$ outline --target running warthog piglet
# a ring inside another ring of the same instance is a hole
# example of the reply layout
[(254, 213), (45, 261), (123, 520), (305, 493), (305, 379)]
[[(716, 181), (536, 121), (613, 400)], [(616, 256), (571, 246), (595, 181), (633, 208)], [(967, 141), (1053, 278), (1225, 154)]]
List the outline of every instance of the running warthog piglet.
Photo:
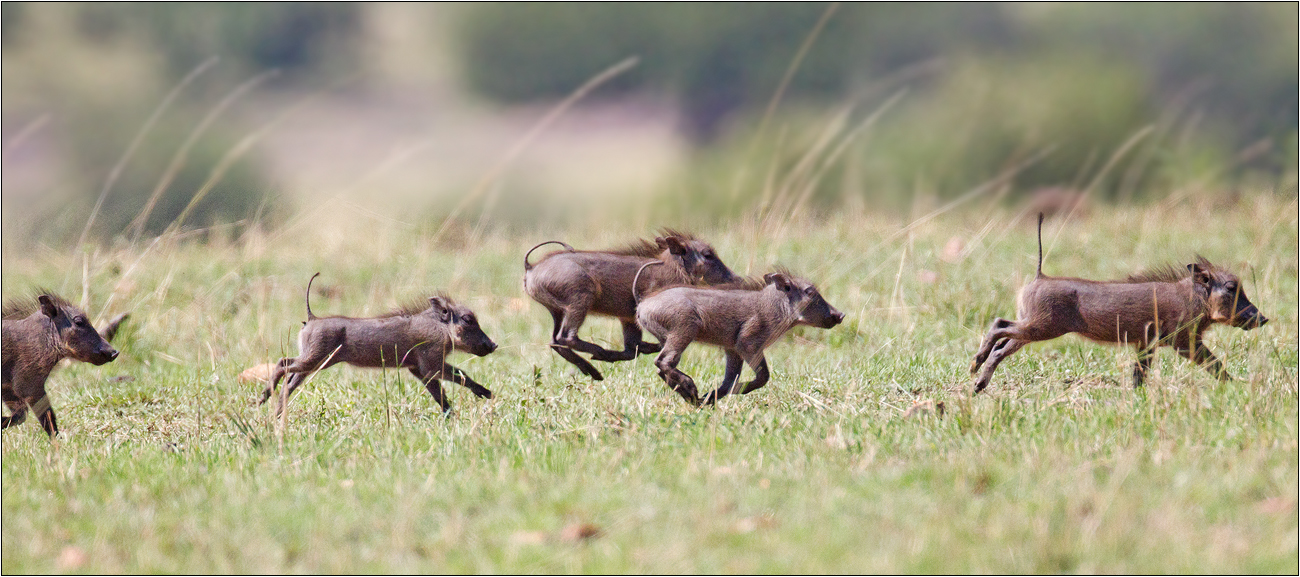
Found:
[(702, 400), (710, 405), (732, 392), (744, 361), (755, 372), (755, 378), (741, 387), (738, 392), (744, 395), (762, 387), (769, 381), (769, 370), (763, 351), (794, 326), (801, 325), (830, 328), (842, 323), (844, 315), (829, 304), (812, 283), (783, 270), (765, 275), (763, 283), (739, 283), (737, 288), (715, 287), (672, 287), (647, 296), (637, 307), (636, 318), (639, 325), (659, 339), (664, 346), (655, 363), (666, 384), (691, 404), (701, 403), (693, 378), (676, 368), (682, 353), (690, 343), (696, 340), (723, 348), (726, 354), (726, 369), (722, 384)]
[[(533, 247), (525, 256), (524, 290), (532, 298), (547, 308), (553, 318), (552, 349), (595, 381), (603, 380), (602, 374), (577, 352), (589, 353), (593, 360), (610, 362), (632, 360), (639, 354), (657, 353), (662, 345), (644, 342), (635, 320), (636, 305), (632, 285), (638, 271), (646, 263), (662, 261), (664, 266), (651, 267), (643, 273), (640, 287), (643, 292), (670, 285), (711, 285), (737, 281), (738, 277), (720, 260), (712, 247), (688, 234), (664, 229), (663, 234), (652, 242), (641, 240), (621, 249), (602, 251), (579, 251), (560, 241), (549, 241)], [(588, 313), (618, 318), (623, 326), (624, 351), (612, 351), (577, 337)], [(528, 259), (533, 251), (547, 244), (561, 244), (566, 250), (550, 253), (533, 265)]]
[(58, 434), (56, 417), (46, 394), (45, 382), (58, 363), (65, 358), (101, 365), (113, 361), (119, 353), (101, 337), (80, 309), (48, 290), (43, 290), (34, 299), (8, 302), (3, 308), (2, 332), (3, 400), (12, 416), (3, 417), (0, 429), (23, 423), (28, 408), (37, 416), (44, 431), (52, 437)]
[(1238, 277), (1200, 257), (1183, 270), (1167, 267), (1131, 276), (1122, 281), (1099, 281), (1043, 275), (1041, 230), (1043, 217), (1040, 213), (1038, 222), (1039, 254), (1036, 278), (1021, 290), (1018, 300), (1018, 321), (995, 319), (971, 365), (971, 375), (983, 368), (973, 389), (977, 394), (988, 385), (998, 364), (1030, 342), (1050, 340), (1072, 332), (1098, 342), (1135, 345), (1139, 353), (1133, 372), (1134, 387), (1142, 385), (1157, 346), (1172, 346), (1183, 356), (1201, 365), (1221, 380), (1231, 379), (1222, 364), (1203, 343), (1202, 335), (1212, 324), (1221, 323), (1248, 330), (1269, 322), (1248, 299)]
[(316, 273), (307, 285), (307, 319), (299, 336), (300, 355), (295, 358), (284, 358), (278, 362), (259, 402), (265, 403), (285, 374), (290, 374), (276, 412), (282, 413), (289, 398), (310, 374), (341, 362), (363, 367), (405, 367), (420, 380), (445, 413), (451, 410), (450, 403), (446, 400), (439, 379), (448, 380), (463, 385), (480, 398), (491, 398), (493, 393), (444, 360), (453, 349), (470, 353), (481, 357), (493, 352), (498, 347), (482, 330), (472, 310), (444, 296), (429, 297), (428, 304), (411, 305), (378, 317), (367, 318), (333, 317), (317, 317), (311, 312), (309, 300), (311, 283), (321, 273)]

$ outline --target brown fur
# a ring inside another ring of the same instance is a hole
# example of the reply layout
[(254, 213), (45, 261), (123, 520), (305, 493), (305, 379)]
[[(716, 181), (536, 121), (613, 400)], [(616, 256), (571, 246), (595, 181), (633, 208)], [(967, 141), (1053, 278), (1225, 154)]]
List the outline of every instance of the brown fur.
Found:
[(972, 375), (983, 368), (975, 385), (976, 394), (986, 387), (999, 363), (1028, 343), (1053, 339), (1068, 333), (1077, 333), (1096, 342), (1127, 344), (1137, 347), (1139, 356), (1133, 371), (1134, 387), (1141, 386), (1148, 371), (1156, 348), (1160, 346), (1172, 346), (1183, 356), (1196, 362), (1221, 379), (1231, 378), (1220, 363), (1203, 343), (1202, 335), (1213, 323), (1227, 324), (1248, 330), (1269, 322), (1249, 300), (1235, 275), (1217, 267), (1201, 256), (1181, 273), (1172, 267), (1163, 267), (1133, 275), (1122, 281), (1096, 281), (1066, 277), (1049, 277), (1041, 273), (1041, 216), (1039, 221), (1039, 264), (1037, 277), (1022, 289), (1018, 301), (1018, 321), (995, 319), (971, 365)]
[(654, 240), (638, 239), (618, 248), (601, 251), (606, 253), (615, 255), (654, 258), (660, 256), (664, 249), (658, 242), (661, 238), (674, 237), (685, 243), (701, 240), (691, 233), (669, 228), (665, 228), (660, 231), (662, 235)]
[(3, 305), (3, 311), (0, 316), (4, 320), (17, 320), (24, 319), (41, 310), (42, 306), (38, 299), (43, 295), (52, 301), (56, 307), (61, 308), (70, 307), (75, 310), (80, 310), (68, 301), (47, 288), (37, 288), (31, 296), (7, 301)]
[[(1121, 282), (1134, 283), (1159, 282), (1176, 283), (1190, 277), (1192, 273), (1189, 268), (1166, 265), (1142, 271), (1128, 276)], [(1197, 255), (1195, 263), (1206, 269), (1215, 268), (1204, 256)]]
[(86, 318), (85, 313), (62, 298), (44, 289), (34, 298), (8, 302), (3, 307), (2, 335), (3, 378), (2, 393), (4, 402), (12, 416), (4, 417), (0, 428), (7, 428), (23, 421), (29, 408), (36, 414), (43, 429), (51, 437), (58, 434), (57, 420), (46, 395), (45, 384), (50, 374), (60, 361), (65, 358), (101, 365), (116, 359), (118, 352), (103, 339)]
[(676, 368), (682, 353), (691, 342), (698, 341), (720, 347), (726, 352), (726, 371), (722, 385), (704, 398), (704, 402), (712, 404), (731, 393), (740, 373), (742, 362), (749, 364), (756, 377), (741, 387), (739, 393), (745, 394), (763, 387), (769, 379), (769, 372), (763, 351), (797, 324), (830, 328), (842, 322), (844, 315), (828, 304), (812, 283), (783, 271), (766, 275), (764, 287), (755, 289), (752, 282), (741, 283), (740, 288), (694, 287), (679, 286), (660, 291), (643, 300), (637, 310), (636, 316), (639, 326), (655, 335), (664, 345), (655, 362), (661, 376), (668, 386), (693, 405), (701, 403), (692, 377)]
[[(666, 229), (654, 242), (639, 240), (619, 249), (604, 251), (579, 251), (557, 241), (538, 244), (533, 250), (546, 244), (562, 244), (567, 249), (550, 253), (532, 265), (525, 254), (524, 290), (532, 298), (547, 308), (554, 320), (551, 348), (594, 380), (603, 380), (601, 373), (577, 352), (589, 353), (592, 359), (609, 362), (630, 360), (641, 354), (657, 352), (660, 345), (643, 342), (635, 320), (637, 294), (653, 292), (664, 286), (711, 284), (735, 281), (736, 277), (716, 255), (712, 247), (687, 233)], [(619, 318), (623, 328), (624, 351), (612, 351), (580, 339), (577, 334), (588, 313)], [(637, 291), (632, 290), (639, 271), (641, 273)], [(663, 266), (644, 266), (660, 260)]]
[(286, 373), (291, 375), (279, 402), (277, 412), (282, 413), (289, 398), (310, 374), (341, 362), (363, 367), (404, 367), (419, 379), (445, 412), (450, 411), (450, 403), (446, 400), (439, 380), (450, 380), (466, 387), (479, 397), (491, 398), (492, 392), (471, 379), (461, 370), (445, 362), (445, 358), (454, 349), (485, 357), (497, 348), (481, 329), (472, 310), (443, 296), (429, 297), (428, 306), (418, 311), (408, 306), (379, 317), (355, 318), (338, 316), (316, 317), (310, 311), (308, 291), (308, 319), (299, 335), (300, 356), (293, 358), (284, 358), (278, 362), (258, 403), (266, 402)]
[[(706, 285), (710, 288), (725, 290), (760, 291), (769, 283), (763, 277), (737, 276), (735, 280), (723, 283)], [(687, 283), (668, 284), (656, 288), (652, 291), (644, 291), (645, 283), (638, 283), (638, 300), (644, 300), (649, 297), (672, 288), (699, 286)], [(780, 272), (792, 277), (796, 276), (784, 267), (777, 267), (773, 272)]]
[[(425, 299), (412, 300), (402, 303), (396, 308), (378, 315), (374, 318), (410, 317), (421, 314), (429, 309), (429, 301)], [(438, 290), (435, 295), (452, 305), (456, 305), (455, 301), (444, 292)]]

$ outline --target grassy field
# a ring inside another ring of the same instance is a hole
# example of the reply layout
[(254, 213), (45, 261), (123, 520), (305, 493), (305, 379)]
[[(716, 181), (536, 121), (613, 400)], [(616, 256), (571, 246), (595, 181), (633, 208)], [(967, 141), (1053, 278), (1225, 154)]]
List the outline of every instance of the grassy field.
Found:
[[(1028, 347), (1001, 365), (988, 392), (972, 398), (966, 367), (992, 318), (1013, 315), (1016, 290), (1034, 274), (1034, 220), (998, 206), (966, 205), (928, 220), (842, 211), (828, 218), (773, 229), (750, 223), (702, 232), (737, 271), (758, 275), (781, 263), (811, 278), (848, 319), (834, 330), (799, 328), (768, 351), (774, 379), (765, 389), (704, 411), (687, 406), (660, 381), (649, 358), (601, 366), (607, 380), (590, 382), (547, 348), (550, 317), (520, 290), (522, 252), (545, 237), (492, 232), (468, 248), (433, 243), (427, 230), (373, 226), (122, 246), (84, 254), (5, 247), (3, 289), (6, 299), (48, 285), (76, 301), (85, 292), (93, 318), (133, 311), (117, 342), (122, 358), (106, 366), (66, 365), (49, 382), (64, 436), (52, 444), (32, 421), (3, 432), (3, 572), (236, 572), (596, 572), (1297, 573), (1297, 204), (1294, 195), (1246, 195), (1234, 201), (1194, 197), (1120, 208), (1095, 207), (1073, 219), (1050, 218), (1044, 231), (1048, 274), (1114, 279), (1159, 264), (1186, 264), (1197, 252), (1239, 273), (1250, 297), (1273, 322), (1256, 332), (1215, 327), (1207, 343), (1238, 379), (1224, 384), (1164, 348), (1144, 390), (1128, 385), (1134, 351), (1097, 345), (1072, 336)], [(318, 270), (316, 314), (372, 315), (440, 288), (475, 309), (501, 350), (484, 359), (458, 354), (450, 360), (498, 394), (488, 402), (446, 383), (456, 413), (448, 419), (408, 373), (335, 367), (316, 376), (294, 397), (285, 426), (252, 403), (261, 387), (234, 378), (245, 367), (295, 354), (305, 283)], [(582, 248), (620, 244), (639, 232), (595, 225), (554, 235)], [(704, 385), (721, 379), (722, 354), (696, 345), (681, 366)], [(593, 318), (583, 331), (599, 342), (619, 343), (617, 323)], [(904, 416), (906, 409), (925, 399), (944, 403), (944, 413)]]

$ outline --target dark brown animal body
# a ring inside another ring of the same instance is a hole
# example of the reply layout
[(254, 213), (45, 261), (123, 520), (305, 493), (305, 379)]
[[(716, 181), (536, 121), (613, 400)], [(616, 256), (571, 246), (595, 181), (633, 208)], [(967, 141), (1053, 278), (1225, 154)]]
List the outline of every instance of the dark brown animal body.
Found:
[[(683, 284), (718, 284), (736, 281), (738, 277), (720, 260), (711, 246), (687, 234), (667, 230), (653, 242), (640, 241), (626, 248), (608, 251), (578, 251), (566, 244), (553, 241), (535, 246), (525, 257), (524, 291), (548, 309), (553, 319), (552, 349), (594, 380), (603, 380), (602, 374), (577, 352), (589, 353), (593, 360), (610, 362), (632, 360), (638, 355), (660, 351), (660, 345), (642, 341), (642, 333), (635, 322), (636, 302), (632, 285), (638, 273), (647, 263), (661, 261), (663, 265), (646, 268), (641, 275), (638, 291), (643, 294), (665, 286)], [(578, 338), (578, 331), (589, 314), (615, 317), (622, 323), (625, 350), (612, 351)], [(528, 255), (538, 248), (551, 243), (563, 245), (567, 250), (550, 253), (534, 265), (528, 262)]]
[(699, 341), (722, 348), (726, 355), (726, 371), (722, 385), (706, 396), (704, 402), (711, 404), (733, 392), (743, 361), (755, 372), (755, 378), (739, 389), (739, 394), (747, 394), (764, 386), (769, 381), (769, 371), (763, 351), (793, 327), (800, 324), (830, 329), (842, 322), (844, 315), (826, 302), (812, 283), (784, 272), (767, 274), (761, 287), (729, 288), (674, 287), (651, 295), (641, 301), (635, 314), (638, 324), (662, 341), (663, 348), (655, 363), (666, 384), (690, 403), (699, 405), (700, 401), (693, 378), (676, 368), (682, 353), (691, 342)]
[(1131, 277), (1123, 281), (1101, 282), (1075, 278), (1046, 276), (1042, 274), (1041, 213), (1039, 223), (1039, 264), (1036, 278), (1021, 290), (1018, 300), (1018, 321), (995, 319), (971, 365), (972, 375), (983, 368), (975, 385), (975, 393), (981, 392), (988, 385), (998, 364), (1030, 342), (1049, 340), (1070, 333), (1077, 333), (1092, 340), (1105, 343), (1130, 344), (1138, 348), (1138, 358), (1133, 371), (1134, 387), (1141, 387), (1157, 346), (1173, 346), (1182, 356), (1202, 365), (1221, 380), (1230, 378), (1220, 362), (1203, 343), (1202, 335), (1212, 324), (1221, 323), (1249, 330), (1269, 322), (1248, 299), (1237, 277), (1201, 258), (1181, 271), (1172, 267)]
[(448, 380), (463, 385), (480, 398), (492, 398), (492, 392), (474, 381), (461, 370), (444, 361), (453, 349), (484, 356), (494, 351), (497, 345), (481, 330), (473, 311), (442, 296), (428, 298), (428, 308), (413, 306), (383, 316), (369, 318), (317, 317), (312, 314), (309, 303), (311, 281), (308, 282), (308, 319), (299, 335), (300, 356), (280, 359), (258, 404), (265, 403), (286, 373), (291, 375), (281, 396), (278, 412), (282, 413), (289, 398), (310, 374), (341, 362), (363, 367), (404, 367), (419, 379), (444, 411), (450, 411), (450, 404), (446, 399), (439, 380)]
[(45, 382), (58, 363), (65, 358), (101, 365), (113, 361), (119, 353), (101, 337), (81, 310), (49, 291), (45, 291), (30, 302), (10, 302), (4, 306), (2, 327), (3, 400), (12, 416), (4, 417), (1, 428), (7, 428), (23, 421), (29, 408), (35, 414), (46, 433), (52, 437), (58, 434), (56, 418), (46, 394)]

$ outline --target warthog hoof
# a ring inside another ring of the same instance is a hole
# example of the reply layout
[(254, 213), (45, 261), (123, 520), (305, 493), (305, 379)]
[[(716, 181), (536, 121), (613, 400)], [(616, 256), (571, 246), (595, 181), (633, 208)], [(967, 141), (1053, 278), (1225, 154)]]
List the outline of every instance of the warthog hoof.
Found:
[(692, 405), (698, 407), (701, 403), (697, 390), (693, 383), (683, 383), (672, 389), (676, 392), (685, 400)]

